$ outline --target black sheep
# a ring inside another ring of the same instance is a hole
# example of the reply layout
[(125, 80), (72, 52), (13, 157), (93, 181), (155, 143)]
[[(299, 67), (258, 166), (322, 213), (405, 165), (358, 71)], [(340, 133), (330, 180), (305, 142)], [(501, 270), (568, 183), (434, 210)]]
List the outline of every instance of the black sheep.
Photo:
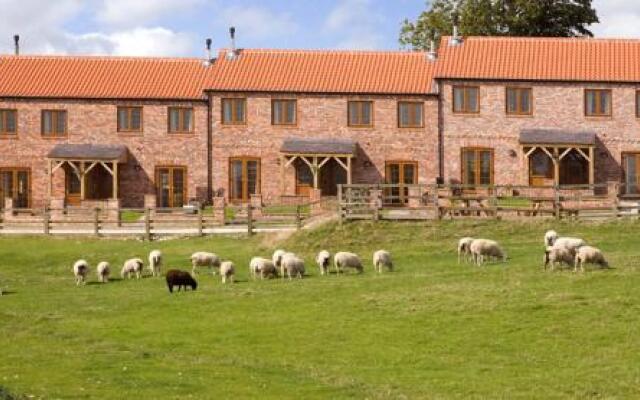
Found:
[(173, 287), (178, 285), (179, 291), (184, 288), (186, 292), (186, 286), (190, 286), (192, 290), (197, 290), (197, 283), (195, 280), (188, 272), (179, 270), (172, 269), (166, 272), (166, 280), (169, 291), (173, 294)]

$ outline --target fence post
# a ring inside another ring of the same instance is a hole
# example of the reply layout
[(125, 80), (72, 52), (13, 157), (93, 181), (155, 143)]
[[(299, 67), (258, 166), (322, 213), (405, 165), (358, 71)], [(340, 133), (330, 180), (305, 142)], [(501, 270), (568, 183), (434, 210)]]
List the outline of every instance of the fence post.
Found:
[(247, 230), (248, 236), (252, 236), (253, 234), (253, 212), (252, 208), (253, 208), (251, 204), (247, 204)]
[(49, 206), (45, 206), (44, 208), (43, 215), (43, 228), (45, 236), (50, 234), (50, 221), (51, 223), (50, 215)]
[(94, 207), (94, 234), (95, 236), (99, 236), (100, 221), (99, 220), (100, 209), (96, 207), (95, 209)]
[(561, 218), (560, 207), (561, 209), (560, 198), (560, 194), (559, 189), (557, 185), (554, 185), (554, 208), (555, 218), (559, 220)]
[(145, 208), (145, 236), (145, 240), (151, 241), (151, 219), (150, 221), (151, 215), (151, 209), (149, 208)]
[(302, 225), (301, 206), (298, 204), (296, 207), (296, 229), (299, 230), (301, 229)]
[(200, 207), (198, 207), (197, 210), (197, 221), (198, 227), (197, 225), (198, 236), (203, 236), (203, 232), (204, 218), (203, 213)]
[(338, 203), (337, 208), (339, 219), (339, 225), (342, 225), (343, 221), (342, 203), (343, 201), (343, 189), (342, 184), (338, 184)]

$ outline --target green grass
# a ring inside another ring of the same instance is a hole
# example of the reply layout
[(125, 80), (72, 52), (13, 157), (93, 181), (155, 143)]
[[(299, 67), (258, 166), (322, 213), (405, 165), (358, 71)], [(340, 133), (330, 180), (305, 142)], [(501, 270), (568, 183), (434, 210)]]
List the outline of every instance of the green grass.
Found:
[[(0, 284), (10, 293), (0, 298), (0, 393), (48, 398), (101, 399), (208, 399), (231, 398), (291, 399), (394, 398), (519, 398), (523, 399), (606, 398), (639, 398), (640, 394), (640, 284), (638, 236), (640, 223), (574, 224), (449, 221), (438, 223), (353, 223), (296, 234), (283, 243), (267, 247), (268, 237), (239, 238), (223, 237), (176, 240), (148, 243), (121, 240), (33, 238), (0, 238)], [(164, 251), (167, 266), (187, 268), (187, 256), (194, 250), (212, 250), (237, 263), (239, 283), (225, 286), (211, 276), (200, 275), (198, 291), (170, 295), (159, 277), (75, 287), (70, 269), (75, 258), (86, 257), (93, 266), (101, 259), (109, 260), (116, 270), (126, 257), (145, 256), (152, 247)], [(562, 233), (583, 237), (606, 252), (614, 269), (576, 274), (570, 271), (544, 272), (541, 267), (542, 233), (551, 226)], [(246, 267), (251, 255), (268, 254), (277, 246), (297, 252), (306, 258), (309, 276), (301, 281), (248, 282)], [(477, 267), (456, 264), (455, 246), (458, 236), (487, 236), (501, 241), (509, 253), (509, 263)], [(366, 274), (320, 277), (311, 262), (316, 251), (325, 248), (333, 251), (346, 249), (360, 253), (365, 262)], [(378, 276), (372, 272), (370, 255), (380, 247), (393, 252), (398, 270)]]
[(144, 212), (140, 211), (127, 210), (121, 212), (120, 217), (122, 222), (127, 223), (137, 222), (144, 218)]

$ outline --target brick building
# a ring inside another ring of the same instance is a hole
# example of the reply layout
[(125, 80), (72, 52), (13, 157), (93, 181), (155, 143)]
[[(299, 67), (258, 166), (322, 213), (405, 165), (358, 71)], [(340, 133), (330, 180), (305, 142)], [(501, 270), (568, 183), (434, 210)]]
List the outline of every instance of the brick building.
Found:
[(472, 185), (501, 184), (537, 185), (624, 182), (627, 194), (637, 193), (640, 174), (640, 66), (640, 40), (498, 38), (443, 38), (438, 53), (260, 50), (221, 51), (213, 60), (148, 58), (0, 56), (0, 197), (11, 199), (14, 207), (41, 207), (48, 204), (80, 205), (104, 202), (134, 207), (153, 204), (163, 207), (179, 207), (192, 200), (207, 202), (219, 195), (233, 202), (261, 201), (277, 203), (289, 196), (335, 195), (338, 183), (434, 183), (438, 181)]

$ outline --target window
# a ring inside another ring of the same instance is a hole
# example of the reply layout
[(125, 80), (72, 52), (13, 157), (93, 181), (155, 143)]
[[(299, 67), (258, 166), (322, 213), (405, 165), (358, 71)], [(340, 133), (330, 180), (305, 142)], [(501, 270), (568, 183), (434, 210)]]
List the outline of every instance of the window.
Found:
[(532, 115), (532, 88), (524, 88), (508, 87), (506, 90), (506, 112), (510, 115)]
[(142, 132), (142, 107), (117, 107), (117, 128), (118, 132)]
[(63, 137), (67, 135), (67, 112), (63, 110), (43, 110), (42, 113), (42, 136), (47, 137)]
[(493, 185), (493, 163), (494, 157), (492, 149), (480, 148), (462, 148), (462, 183), (472, 187), (478, 185)]
[(418, 174), (418, 166), (417, 162), (396, 161), (386, 162), (386, 183), (394, 185), (399, 185), (385, 190), (385, 203), (388, 204), (404, 205), (408, 203), (409, 199), (409, 188), (403, 185), (408, 185), (417, 184)]
[(0, 205), (0, 209), (4, 207), (4, 199), (8, 197), (13, 199), (13, 208), (28, 208), (30, 204), (30, 170), (23, 168), (0, 168), (0, 198), (2, 201)]
[(585, 116), (611, 116), (612, 113), (611, 100), (612, 95), (610, 90), (594, 90), (590, 89), (585, 91)]
[(640, 118), (640, 91), (637, 91), (636, 94), (636, 117)]
[(402, 128), (419, 128), (424, 126), (423, 121), (423, 102), (398, 102), (398, 126)]
[(168, 111), (169, 117), (168, 121), (169, 127), (169, 133), (192, 133), (194, 130), (194, 117), (193, 119), (194, 113), (193, 108), (186, 108), (170, 107)]
[(0, 136), (7, 135), (16, 135), (17, 131), (17, 110), (0, 110)]
[(373, 101), (348, 101), (348, 126), (355, 127), (369, 127), (373, 126)]
[(631, 195), (636, 195), (640, 194), (640, 153), (625, 153), (622, 157), (623, 161), (624, 179), (624, 194)]
[(295, 125), (297, 122), (297, 104), (296, 100), (272, 100), (272, 125)]
[(162, 208), (181, 208), (186, 202), (186, 167), (172, 166), (170, 167), (160, 167), (156, 168), (156, 177), (157, 199), (158, 206)]
[(260, 194), (260, 158), (239, 157), (237, 158), (230, 158), (229, 163), (229, 200), (235, 202), (249, 202), (251, 195)]
[(246, 124), (246, 99), (242, 98), (229, 98), (227, 99), (222, 99), (222, 124), (229, 125)]
[(454, 86), (453, 89), (453, 113), (479, 113), (479, 87), (470, 87)]

